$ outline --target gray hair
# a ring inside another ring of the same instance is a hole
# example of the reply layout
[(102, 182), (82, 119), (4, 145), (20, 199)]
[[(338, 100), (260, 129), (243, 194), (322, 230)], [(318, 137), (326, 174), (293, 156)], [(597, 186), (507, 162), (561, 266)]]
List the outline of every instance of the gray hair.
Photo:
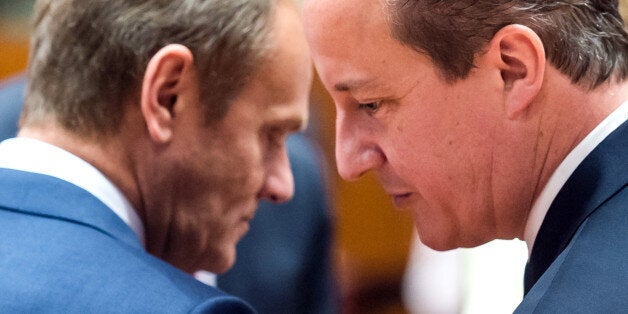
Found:
[(529, 27), (537, 33), (543, 42), (548, 60), (559, 70), (570, 77), (573, 83), (578, 83), (593, 89), (612, 78), (621, 81), (628, 77), (628, 37), (618, 7), (617, 0), (560, 0), (556, 1), (524, 0), (386, 0), (391, 18), (390, 23), (393, 35), (403, 43), (430, 57), (446, 79), (453, 81), (466, 77), (474, 65), (474, 59), (501, 28), (510, 24), (521, 24)]
[(28, 87), (22, 124), (40, 124), (53, 117), (66, 129), (88, 135), (109, 134), (118, 130), (124, 113), (124, 102), (128, 99), (139, 99), (139, 90), (148, 62), (158, 50), (169, 44), (182, 44), (192, 51), (199, 74), (202, 101), (206, 109), (207, 121), (215, 121), (224, 116), (230, 102), (248, 81), (267, 54), (272, 17), (275, 1), (270, 0), (39, 0), (35, 6), (35, 29), (32, 37)]

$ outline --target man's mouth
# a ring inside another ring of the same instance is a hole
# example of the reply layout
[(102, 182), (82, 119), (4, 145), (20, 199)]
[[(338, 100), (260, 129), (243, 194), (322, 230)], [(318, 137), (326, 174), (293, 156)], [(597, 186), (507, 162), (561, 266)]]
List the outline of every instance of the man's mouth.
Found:
[(404, 205), (408, 200), (412, 194), (413, 193), (405, 193), (401, 194), (392, 194), (392, 196), (395, 207), (400, 208), (404, 207)]

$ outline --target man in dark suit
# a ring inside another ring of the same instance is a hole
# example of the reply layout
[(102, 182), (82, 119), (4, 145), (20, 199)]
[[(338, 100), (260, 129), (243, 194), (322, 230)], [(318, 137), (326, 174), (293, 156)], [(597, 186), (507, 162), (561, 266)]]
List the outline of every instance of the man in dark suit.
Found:
[(85, 312), (196, 312), (241, 313), (254, 312), (244, 301), (198, 282), (189, 273), (202, 269), (223, 273), (234, 264), (236, 242), (248, 231), (258, 200), (287, 201), (293, 194), (293, 180), (284, 144), (287, 134), (303, 127), (307, 117), (307, 97), (312, 73), (297, 11), (289, 1), (198, 1), (159, 3), (151, 1), (38, 1), (23, 119), (18, 137), (0, 143), (0, 228), (1, 308), (11, 311)]
[(417, 0), (363, 1), (308, 0), (305, 6), (305, 26), (317, 71), (335, 101), (337, 112), (336, 158), (340, 175), (351, 181), (373, 169), (397, 206), (412, 212), (422, 242), (437, 250), (476, 246), (494, 239), (524, 239), (531, 253), (525, 275), (527, 294), (516, 312), (624, 312), (628, 307), (628, 266), (628, 239), (625, 232), (628, 220), (628, 36), (615, 1), (590, 0), (570, 1), (499, 0), (421, 1)]
[[(295, 184), (295, 193), (293, 198), (285, 204), (275, 204), (267, 202), (261, 202), (251, 223), (251, 229), (238, 244), (237, 251), (238, 257), (233, 267), (226, 273), (218, 277), (218, 287), (224, 291), (242, 298), (252, 305), (260, 313), (337, 313), (337, 296), (332, 278), (331, 247), (333, 233), (324, 175), (326, 171), (321, 159), (321, 155), (307, 136), (301, 132), (290, 136), (287, 141), (287, 149)], [(17, 76), (0, 84), (0, 142), (17, 135), (19, 115), (22, 108), (26, 80), (25, 76)]]

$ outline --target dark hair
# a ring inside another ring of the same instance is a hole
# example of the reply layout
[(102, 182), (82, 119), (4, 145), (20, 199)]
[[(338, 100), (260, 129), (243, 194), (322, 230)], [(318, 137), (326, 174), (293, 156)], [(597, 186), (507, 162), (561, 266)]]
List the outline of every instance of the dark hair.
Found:
[(270, 21), (274, 5), (274, 0), (40, 0), (35, 4), (36, 12), (35, 28), (32, 39), (29, 72), (29, 84), (25, 105), (24, 122), (33, 124), (42, 123), (53, 117), (65, 128), (88, 135), (115, 132), (119, 127), (124, 111), (123, 104), (125, 99), (139, 99), (139, 89), (148, 62), (157, 51), (168, 44), (182, 44), (192, 51), (199, 74), (202, 101), (206, 108), (208, 121), (220, 119), (227, 110), (230, 100), (235, 97), (256, 69), (268, 50)]
[(520, 24), (531, 28), (542, 40), (548, 61), (563, 73), (569, 76), (573, 83), (578, 83), (593, 89), (611, 78), (621, 81), (628, 77), (628, 35), (623, 27), (623, 21), (618, 9), (618, 0), (568, 0), (556, 1), (534, 0), (388, 0), (387, 5), (390, 15), (390, 26), (394, 37), (414, 49), (429, 56), (449, 82), (466, 77), (474, 66), (474, 59), (498, 31), (505, 26), (512, 24)]

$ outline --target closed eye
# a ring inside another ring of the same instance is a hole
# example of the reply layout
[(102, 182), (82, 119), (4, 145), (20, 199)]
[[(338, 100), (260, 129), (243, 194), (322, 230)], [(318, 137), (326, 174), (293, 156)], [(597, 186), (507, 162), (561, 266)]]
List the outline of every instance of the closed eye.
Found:
[(368, 114), (371, 115), (375, 113), (379, 110), (381, 106), (381, 102), (370, 102), (368, 103), (364, 103), (358, 104), (358, 109), (367, 111)]

